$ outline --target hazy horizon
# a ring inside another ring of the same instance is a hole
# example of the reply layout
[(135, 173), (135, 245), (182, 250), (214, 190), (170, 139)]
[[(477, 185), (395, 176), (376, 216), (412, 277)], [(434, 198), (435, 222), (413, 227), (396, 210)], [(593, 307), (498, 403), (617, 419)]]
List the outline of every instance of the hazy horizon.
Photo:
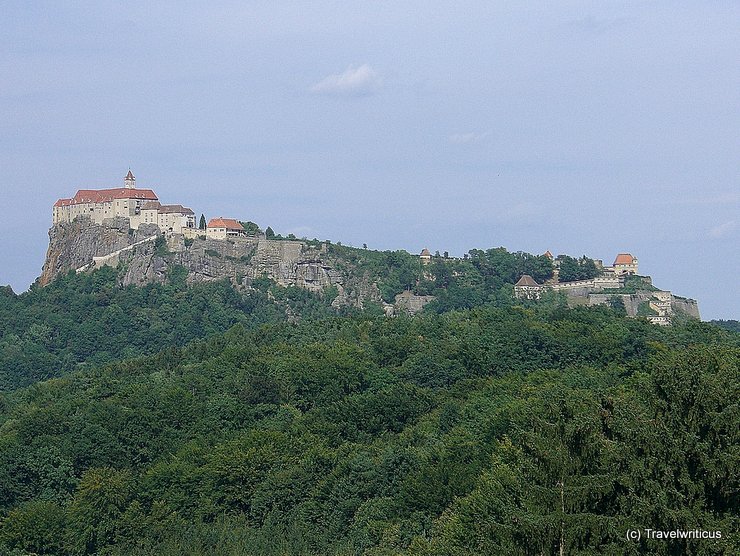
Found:
[(41, 273), (53, 202), (82, 188), (120, 187), (129, 166), (137, 177), (137, 187), (154, 189), (163, 203), (182, 203), (200, 214), (248, 219), (279, 232), (377, 249), (436, 250), (458, 256), (473, 248), (505, 247), (511, 251), (592, 256), (610, 264), (619, 251), (638, 256), (641, 274), (651, 275), (656, 286), (698, 300), (702, 318), (740, 319), (738, 277), (740, 104), (739, 4), (730, 2), (641, 2), (587, 2), (481, 3), (374, 3), (370, 5), (321, 2), (308, 7), (268, 3), (164, 4), (85, 2), (75, 5), (4, 3), (5, 32), (0, 41), (3, 204), (9, 211), (0, 222), (0, 282), (22, 292)]

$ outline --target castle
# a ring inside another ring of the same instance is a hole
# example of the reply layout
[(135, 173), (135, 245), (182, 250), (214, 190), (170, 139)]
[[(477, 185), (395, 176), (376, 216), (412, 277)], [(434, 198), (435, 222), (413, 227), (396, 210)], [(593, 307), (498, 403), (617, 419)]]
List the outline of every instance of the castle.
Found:
[(559, 281), (559, 274), (561, 257), (554, 258), (549, 249), (544, 255), (553, 263), (553, 277), (543, 284), (537, 283), (531, 276), (526, 274), (521, 277), (514, 287), (515, 296), (519, 298), (539, 299), (543, 291), (550, 289), (557, 291), (563, 291), (567, 293), (578, 290), (599, 291), (607, 289), (617, 289), (625, 287), (625, 280), (627, 276), (638, 276), (638, 259), (629, 253), (618, 253), (612, 266), (604, 266), (601, 260), (594, 261), (599, 272), (597, 276), (588, 279), (563, 282)]
[(124, 179), (124, 187), (98, 190), (86, 189), (78, 190), (74, 197), (66, 199), (60, 199), (53, 205), (53, 224), (75, 221), (77, 217), (87, 217), (97, 224), (102, 224), (104, 220), (123, 217), (129, 219), (131, 229), (137, 230), (141, 224), (152, 224), (158, 226), (162, 231), (190, 235), (196, 231), (195, 215), (192, 209), (179, 205), (162, 205), (152, 189), (137, 189), (134, 175), (130, 169)]
[[(73, 268), (80, 272), (104, 265), (115, 265), (123, 260), (132, 261), (138, 252), (145, 253), (163, 233), (170, 253), (182, 253), (178, 262), (203, 279), (230, 275), (238, 283), (261, 276), (266, 270), (280, 285), (298, 285), (309, 288), (343, 285), (335, 269), (323, 262), (320, 254), (303, 257), (304, 245), (299, 242), (274, 241), (261, 234), (248, 234), (243, 222), (230, 218), (212, 218), (206, 225), (201, 216), (201, 228), (196, 227), (195, 211), (179, 204), (162, 205), (152, 189), (137, 189), (134, 174), (129, 170), (124, 179), (123, 187), (97, 190), (81, 188), (73, 197), (57, 200), (53, 207), (53, 227), (50, 231), (50, 248), (40, 283), (45, 284), (70, 266), (67, 244), (71, 237), (79, 238), (80, 231), (104, 226), (111, 231), (112, 243), (105, 245), (96, 240), (82, 246), (75, 240)], [(551, 279), (540, 285), (530, 275), (523, 275), (513, 288), (516, 298), (534, 300), (541, 299), (548, 291), (563, 292), (571, 306), (609, 304), (620, 298), (629, 316), (644, 316), (656, 324), (670, 324), (671, 317), (679, 313), (699, 319), (697, 303), (654, 288), (649, 277), (638, 276), (638, 259), (629, 253), (619, 253), (611, 266), (604, 266), (601, 260), (594, 261), (598, 274), (591, 279), (566, 282), (559, 281), (563, 256), (555, 257), (548, 251), (543, 255), (551, 261), (554, 273)], [(413, 294), (409, 290), (397, 296), (395, 305), (413, 313), (431, 301), (433, 297)], [(419, 255), (420, 262), (424, 267), (432, 262), (431, 252), (425, 247)], [(251, 260), (252, 255), (257, 256), (254, 267), (245, 262), (238, 269), (233, 261)], [(131, 283), (154, 279), (146, 274), (140, 279), (130, 278)], [(188, 248), (193, 246), (196, 259), (189, 258)], [(130, 270), (131, 276), (138, 276), (135, 264)], [(222, 260), (222, 250), (230, 265)], [(75, 222), (74, 226), (56, 226)]]
[[(629, 316), (644, 316), (652, 323), (662, 325), (670, 325), (672, 316), (681, 314), (699, 319), (698, 307), (695, 301), (676, 296), (669, 291), (663, 291), (654, 287), (650, 276), (638, 276), (638, 259), (629, 253), (619, 253), (611, 266), (603, 266), (602, 261), (595, 261), (600, 274), (590, 279), (562, 282), (558, 281), (559, 259), (555, 259), (548, 250), (545, 254), (552, 262), (555, 272), (553, 278), (542, 284), (537, 283), (530, 275), (523, 275), (514, 286), (515, 296), (519, 299), (540, 300), (546, 291), (562, 292), (566, 296), (569, 306), (586, 305), (601, 305), (613, 303), (618, 297)], [(632, 283), (632, 289), (625, 292), (629, 276), (636, 277)]]
[(137, 189), (134, 175), (130, 169), (124, 178), (124, 187), (98, 190), (86, 189), (78, 190), (74, 197), (57, 200), (53, 207), (53, 224), (69, 223), (80, 217), (90, 218), (95, 224), (103, 224), (104, 220), (116, 218), (128, 218), (130, 228), (137, 231), (142, 224), (156, 225), (163, 233), (181, 234), (190, 239), (198, 235), (204, 235), (211, 239), (222, 239), (245, 235), (245, 229), (238, 220), (222, 217), (211, 219), (204, 230), (197, 230), (194, 210), (180, 205), (162, 205), (154, 191), (150, 189)]

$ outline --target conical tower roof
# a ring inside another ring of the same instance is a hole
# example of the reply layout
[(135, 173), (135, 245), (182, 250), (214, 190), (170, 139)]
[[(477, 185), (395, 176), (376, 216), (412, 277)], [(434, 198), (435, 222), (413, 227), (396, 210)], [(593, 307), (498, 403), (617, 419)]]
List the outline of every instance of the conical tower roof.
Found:
[(515, 285), (518, 286), (533, 286), (535, 287), (540, 285), (529, 275), (524, 274)]

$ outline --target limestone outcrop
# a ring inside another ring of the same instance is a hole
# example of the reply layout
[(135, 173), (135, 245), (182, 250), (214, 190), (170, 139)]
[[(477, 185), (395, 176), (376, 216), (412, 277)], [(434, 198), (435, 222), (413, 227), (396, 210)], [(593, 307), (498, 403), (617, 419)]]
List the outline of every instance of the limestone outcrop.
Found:
[(143, 226), (138, 230), (129, 230), (129, 221), (125, 218), (117, 218), (106, 220), (104, 225), (99, 225), (86, 218), (78, 218), (74, 222), (55, 225), (49, 231), (50, 242), (42, 272), (38, 280), (40, 285), (47, 285), (58, 275), (66, 273), (70, 270), (77, 270), (93, 262), (93, 258), (107, 255), (113, 252), (130, 246), (146, 238), (158, 233), (156, 226)]
[(105, 266), (117, 267), (120, 271), (122, 285), (141, 285), (154, 282), (164, 283), (178, 268), (184, 269), (186, 283), (194, 283), (228, 279), (238, 287), (250, 288), (255, 279), (266, 277), (285, 287), (295, 286), (319, 293), (334, 288), (337, 292), (332, 304), (337, 307), (348, 305), (360, 307), (369, 301), (382, 304), (379, 288), (362, 276), (354, 275), (330, 256), (325, 243), (268, 239), (263, 236), (234, 237), (224, 240), (208, 239), (204, 236), (188, 239), (179, 234), (163, 234), (158, 227), (143, 225), (136, 230), (129, 230), (128, 219), (122, 218), (109, 220), (100, 225), (79, 217), (75, 222), (57, 224), (49, 230), (50, 244), (39, 284), (46, 285), (59, 275), (71, 271), (86, 271)]
[[(199, 235), (164, 232), (156, 224), (140, 224), (136, 230), (130, 229), (129, 218), (104, 219), (101, 225), (83, 215), (70, 222), (60, 222), (49, 230), (50, 243), (39, 283), (43, 287), (60, 275), (70, 271), (83, 272), (106, 266), (117, 267), (122, 286), (164, 282), (173, 278), (184, 279), (188, 284), (228, 279), (238, 288), (250, 289), (258, 279), (267, 278), (284, 287), (297, 287), (321, 294), (330, 293), (333, 307), (351, 306), (362, 308), (373, 302), (389, 316), (401, 313), (416, 314), (435, 298), (406, 291), (396, 295), (393, 303), (385, 303), (376, 282), (378, 276), (371, 278), (350, 261), (336, 254), (342, 252), (328, 247), (328, 242), (268, 239), (264, 236), (241, 235), (219, 239)], [(518, 298), (539, 299), (543, 291), (550, 290), (565, 296), (569, 306), (614, 304), (619, 298), (629, 316), (643, 316), (657, 324), (670, 324), (673, 317), (682, 316), (700, 318), (696, 300), (679, 297), (654, 287), (649, 277), (631, 277), (628, 290), (625, 276), (605, 273), (593, 279), (561, 283), (554, 281), (539, 285), (526, 275), (514, 287), (514, 293)], [(521, 283), (527, 277), (531, 282)]]

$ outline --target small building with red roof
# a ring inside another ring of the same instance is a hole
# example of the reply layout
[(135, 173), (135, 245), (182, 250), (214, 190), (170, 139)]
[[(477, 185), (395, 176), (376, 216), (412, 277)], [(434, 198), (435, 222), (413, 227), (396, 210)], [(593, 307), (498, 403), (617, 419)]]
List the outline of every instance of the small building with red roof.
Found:
[(246, 231), (240, 222), (234, 219), (221, 217), (210, 219), (207, 225), (206, 236), (211, 239), (225, 239), (229, 237), (237, 237), (246, 235)]
[(636, 275), (638, 274), (638, 259), (629, 253), (619, 253), (616, 257), (612, 266), (615, 273), (619, 275), (625, 274)]

